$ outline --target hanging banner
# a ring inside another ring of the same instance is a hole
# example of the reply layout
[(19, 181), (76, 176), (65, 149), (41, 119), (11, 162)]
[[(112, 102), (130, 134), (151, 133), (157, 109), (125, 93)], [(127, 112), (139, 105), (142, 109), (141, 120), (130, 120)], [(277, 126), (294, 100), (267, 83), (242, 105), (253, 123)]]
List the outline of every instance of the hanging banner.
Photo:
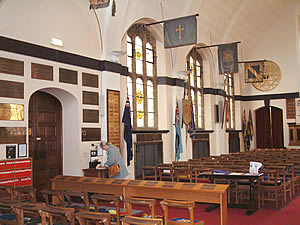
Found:
[(264, 62), (256, 62), (254, 63), (245, 63), (245, 83), (250, 83), (263, 82), (264, 68)]
[(225, 74), (225, 73), (229, 74), (234, 73), (238, 73), (238, 58), (237, 47), (237, 43), (233, 43), (231, 44), (225, 44), (219, 45), (218, 50), (218, 54), (219, 70), (219, 74)]

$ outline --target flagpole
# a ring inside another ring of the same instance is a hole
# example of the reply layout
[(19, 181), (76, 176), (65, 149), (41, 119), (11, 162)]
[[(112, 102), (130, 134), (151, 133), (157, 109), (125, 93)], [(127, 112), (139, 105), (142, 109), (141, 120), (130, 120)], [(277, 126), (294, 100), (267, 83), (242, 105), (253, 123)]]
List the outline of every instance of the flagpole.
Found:
[[(198, 47), (193, 48), (196, 49), (200, 49), (204, 48), (217, 47), (221, 45), (225, 45), (223, 44), (213, 44), (215, 45), (204, 46)], [(237, 42), (227, 43), (224, 44), (240, 44), (241, 42), (242, 41), (238, 41)]]
[(261, 62), (265, 62), (268, 60), (263, 59), (265, 60), (261, 60), (247, 61), (241, 61), (237, 63), (252, 63)]
[(167, 20), (164, 20), (160, 21), (147, 24), (142, 24), (143, 27), (148, 26), (154, 25), (162, 23), (176, 19), (181, 19), (195, 16), (199, 16), (199, 14), (196, 14), (192, 15), (181, 17), (176, 18)]

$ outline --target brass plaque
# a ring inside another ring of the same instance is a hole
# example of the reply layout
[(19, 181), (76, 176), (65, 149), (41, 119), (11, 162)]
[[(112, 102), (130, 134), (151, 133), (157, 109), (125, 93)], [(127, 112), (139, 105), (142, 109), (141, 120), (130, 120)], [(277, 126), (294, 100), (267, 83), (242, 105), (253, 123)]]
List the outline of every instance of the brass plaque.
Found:
[(98, 92), (95, 92), (83, 91), (83, 104), (94, 105), (99, 105), (99, 96)]
[(86, 123), (99, 123), (99, 110), (93, 110), (87, 109), (83, 109), (83, 122)]
[(98, 75), (90, 74), (86, 73), (82, 73), (82, 85), (84, 86), (98, 88)]
[(31, 65), (31, 77), (37, 79), (53, 81), (53, 66), (46, 65), (33, 63)]
[(70, 70), (62, 68), (59, 68), (59, 82), (73, 84), (77, 85), (78, 83), (78, 75), (77, 71)]
[(25, 144), (26, 142), (26, 127), (0, 127), (0, 144), (14, 144), (18, 143), (19, 144)]
[(121, 133), (120, 126), (120, 93), (119, 91), (107, 90), (107, 127), (108, 141), (120, 149), (120, 142), (121, 138), (120, 133)]
[(0, 103), (0, 120), (4, 120), (19, 121), (23, 121), (24, 119), (24, 105), (20, 104), (12, 104)]
[(8, 81), (0, 80), (0, 97), (4, 97), (15, 98), (24, 99), (24, 83)]
[(82, 141), (101, 141), (101, 128), (82, 128)]
[(0, 73), (4, 73), (14, 75), (24, 76), (24, 63), (25, 62), (16, 60), (0, 57)]

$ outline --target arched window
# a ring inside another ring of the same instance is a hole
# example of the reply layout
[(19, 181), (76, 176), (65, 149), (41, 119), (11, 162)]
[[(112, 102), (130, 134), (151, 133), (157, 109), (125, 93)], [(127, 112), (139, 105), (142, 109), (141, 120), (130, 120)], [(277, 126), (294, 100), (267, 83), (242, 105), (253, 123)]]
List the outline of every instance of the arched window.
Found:
[(157, 75), (156, 60), (156, 40), (147, 29), (139, 25), (134, 25), (127, 31), (127, 64), (129, 72), (129, 76), (127, 84), (129, 98), (131, 95), (132, 109), (133, 128), (144, 129), (158, 128), (157, 115), (157, 88), (156, 79)]
[(225, 120), (226, 128), (229, 129), (234, 129), (235, 127), (235, 121), (234, 114), (235, 110), (234, 97), (234, 89), (233, 74), (224, 74), (224, 82), (225, 98)]
[(197, 128), (204, 129), (204, 107), (203, 86), (203, 64), (202, 59), (200, 55), (197, 50), (193, 49), (192, 49), (188, 55), (187, 58), (187, 69), (190, 73), (189, 74), (188, 83), (189, 81), (189, 94), (192, 101), (193, 109), (194, 114), (195, 124)]

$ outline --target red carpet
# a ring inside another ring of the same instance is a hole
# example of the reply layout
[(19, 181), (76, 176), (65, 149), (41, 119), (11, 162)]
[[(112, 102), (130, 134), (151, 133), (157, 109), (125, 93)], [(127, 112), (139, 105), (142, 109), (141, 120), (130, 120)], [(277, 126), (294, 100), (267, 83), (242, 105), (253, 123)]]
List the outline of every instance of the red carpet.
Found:
[[(273, 209), (260, 209), (250, 216), (246, 215), (246, 209), (228, 208), (228, 225), (300, 225), (300, 196), (283, 208), (277, 210)], [(219, 208), (216, 209), (210, 212), (205, 212), (205, 209), (210, 205), (206, 204), (197, 204), (195, 211), (195, 220), (204, 220), (205, 225), (220, 225), (220, 219)], [(169, 209), (169, 213), (170, 218), (181, 217), (188, 218), (188, 214), (187, 210), (183, 209), (177, 209), (173, 208)], [(159, 204), (157, 204), (156, 213), (163, 216), (163, 212)], [(143, 207), (133, 207), (139, 209), (143, 209)]]

